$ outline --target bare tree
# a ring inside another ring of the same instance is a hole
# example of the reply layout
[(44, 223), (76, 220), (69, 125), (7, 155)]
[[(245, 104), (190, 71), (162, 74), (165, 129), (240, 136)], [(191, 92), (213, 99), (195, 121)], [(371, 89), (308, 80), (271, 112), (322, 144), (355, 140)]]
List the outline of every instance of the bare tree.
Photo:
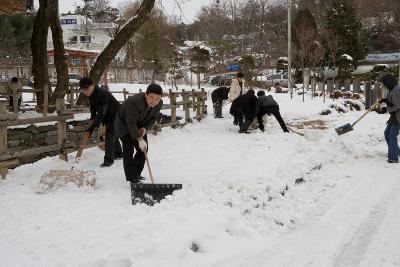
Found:
[(89, 75), (93, 80), (96, 85), (99, 82), (102, 75), (112, 60), (117, 54), (120, 50), (129, 40), (135, 33), (140, 27), (143, 23), (149, 19), (150, 13), (154, 6), (156, 0), (143, 0), (140, 5), (134, 16), (130, 19), (123, 25), (119, 31), (106, 47), (100, 54), (97, 59), (92, 68)]
[[(49, 25), (47, 19), (47, 0), (39, 0), (39, 8), (35, 18), (31, 41), (32, 59), (32, 71), (34, 78), (34, 89), (43, 89), (45, 85), (50, 86), (48, 71), (47, 54), (47, 41), (48, 31)], [(43, 105), (44, 99), (44, 92), (36, 92), (37, 100), (37, 106)]]
[(54, 63), (56, 68), (57, 76), (57, 82), (55, 90), (50, 99), (50, 104), (54, 104), (56, 98), (64, 98), (66, 91), (68, 87), (68, 68), (66, 62), (67, 56), (66, 58), (63, 39), (63, 34), (58, 14), (58, 0), (48, 0), (47, 5), (47, 19), (52, 32), (52, 36), (54, 48)]

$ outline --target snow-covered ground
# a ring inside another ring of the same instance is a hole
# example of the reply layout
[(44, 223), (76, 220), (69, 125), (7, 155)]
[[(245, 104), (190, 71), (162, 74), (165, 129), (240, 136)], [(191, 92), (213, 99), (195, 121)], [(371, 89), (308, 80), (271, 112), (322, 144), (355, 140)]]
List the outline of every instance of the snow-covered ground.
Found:
[[(208, 102), (209, 115), (203, 120), (178, 129), (165, 128), (156, 136), (149, 136), (149, 160), (157, 183), (182, 183), (184, 188), (155, 206), (131, 205), (129, 184), (125, 180), (121, 160), (109, 168), (100, 168), (104, 153), (97, 148), (85, 150), (80, 163), (74, 163), (72, 153), (69, 162), (63, 162), (56, 157), (46, 158), (35, 163), (19, 167), (11, 171), (5, 180), (0, 181), (0, 266), (400, 266), (400, 231), (398, 225), (400, 218), (400, 165), (386, 163), (386, 146), (383, 134), (387, 115), (370, 114), (356, 125), (354, 130), (339, 137), (333, 128), (357, 119), (364, 111), (355, 111), (342, 114), (335, 112), (326, 116), (317, 115), (333, 101), (323, 104), (321, 98), (302, 100), (296, 93), (292, 101), (289, 94), (273, 94), (280, 106), (283, 119), (290, 124), (319, 120), (324, 120), (327, 129), (299, 129), (305, 136), (283, 133), (275, 119), (269, 116), (265, 134), (255, 129), (248, 135), (238, 134), (238, 126), (233, 126), (228, 106), (223, 107), (224, 119), (213, 119), (212, 104)], [(72, 169), (93, 169), (97, 175), (96, 190), (80, 189), (71, 186), (46, 194), (37, 194), (40, 177), (49, 169)], [(121, 85), (111, 86), (111, 90), (120, 90)], [(148, 177), (147, 168), (143, 174)]]

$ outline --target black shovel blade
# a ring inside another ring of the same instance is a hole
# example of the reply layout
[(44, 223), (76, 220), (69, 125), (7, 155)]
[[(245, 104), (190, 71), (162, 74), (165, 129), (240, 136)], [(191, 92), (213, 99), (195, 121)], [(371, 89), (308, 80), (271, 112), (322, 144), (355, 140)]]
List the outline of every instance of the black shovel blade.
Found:
[(144, 203), (150, 206), (154, 205), (154, 204), (159, 202), (163, 199), (168, 195), (172, 195), (173, 191), (182, 189), (182, 184), (152, 184), (132, 183), (131, 181), (131, 195), (132, 205), (139, 203)]
[(346, 124), (335, 129), (335, 130), (339, 136), (340, 135), (341, 135), (353, 130), (353, 128), (351, 124), (349, 123)]

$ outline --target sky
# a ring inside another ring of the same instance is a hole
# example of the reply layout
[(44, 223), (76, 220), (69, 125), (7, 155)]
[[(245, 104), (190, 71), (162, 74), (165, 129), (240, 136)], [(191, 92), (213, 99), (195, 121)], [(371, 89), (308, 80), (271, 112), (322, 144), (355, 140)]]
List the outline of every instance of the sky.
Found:
[[(214, 0), (156, 0), (156, 5), (161, 6), (166, 10), (169, 16), (175, 16), (182, 19), (182, 22), (189, 23), (193, 22), (197, 14), (201, 9), (202, 6), (210, 4)], [(84, 2), (81, 0), (59, 0), (60, 12), (64, 12), (73, 11), (75, 8), (75, 6), (83, 5)], [(111, 6), (118, 8), (122, 2), (126, 2), (119, 0), (110, 0)], [(183, 12), (180, 12), (178, 5), (182, 8)]]

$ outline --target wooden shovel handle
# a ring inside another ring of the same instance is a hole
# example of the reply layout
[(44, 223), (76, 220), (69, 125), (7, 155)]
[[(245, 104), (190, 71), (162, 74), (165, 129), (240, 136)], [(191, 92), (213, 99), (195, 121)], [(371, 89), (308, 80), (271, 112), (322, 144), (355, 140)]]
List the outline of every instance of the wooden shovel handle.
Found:
[(351, 125), (352, 127), (357, 123), (370, 112), (377, 106), (380, 104), (379, 101), (381, 99), (378, 99), (364, 114)]
[(80, 144), (77, 150), (76, 159), (76, 160), (80, 159), (80, 158), (85, 147), (88, 141), (90, 136), (89, 132), (85, 132), (82, 139)]
[(148, 167), (148, 171), (150, 176), (151, 181), (154, 185), (154, 181), (151, 169), (147, 155), (147, 154), (146, 150), (144, 153), (147, 167)]

